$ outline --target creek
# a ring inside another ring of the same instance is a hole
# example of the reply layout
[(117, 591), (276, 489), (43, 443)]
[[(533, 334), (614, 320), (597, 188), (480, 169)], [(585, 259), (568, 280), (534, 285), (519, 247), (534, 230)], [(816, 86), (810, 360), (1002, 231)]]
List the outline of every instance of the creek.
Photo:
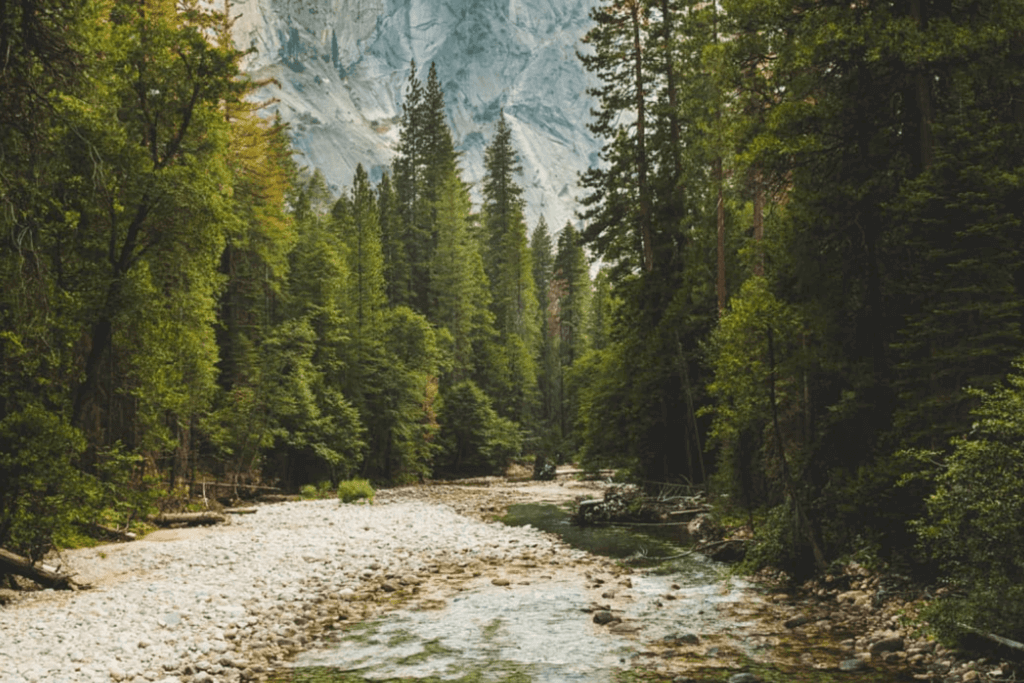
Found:
[[(758, 627), (757, 612), (749, 603), (759, 600), (746, 582), (728, 576), (724, 568), (697, 555), (685, 555), (643, 572), (631, 572), (619, 581), (596, 578), (582, 572), (555, 572), (507, 585), (484, 583), (470, 587), (436, 609), (399, 608), (383, 616), (345, 629), (332, 642), (299, 655), (281, 679), (304, 683), (354, 683), (404, 681), (516, 682), (545, 683), (585, 681), (599, 683), (619, 681), (651, 652), (645, 643), (676, 644), (713, 663), (720, 656), (754, 657), (769, 644), (754, 635)], [(502, 522), (556, 533), (571, 546), (610, 558), (662, 557), (682, 554), (682, 547), (668, 537), (611, 527), (581, 529), (568, 523), (568, 512), (556, 505), (511, 505)], [(598, 627), (591, 614), (597, 607), (608, 607), (620, 622)]]

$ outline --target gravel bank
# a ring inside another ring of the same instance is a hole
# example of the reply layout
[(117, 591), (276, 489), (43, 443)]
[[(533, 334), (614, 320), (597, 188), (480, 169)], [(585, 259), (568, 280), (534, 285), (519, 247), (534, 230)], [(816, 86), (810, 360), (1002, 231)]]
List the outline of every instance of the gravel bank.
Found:
[(373, 505), (342, 505), (333, 500), (297, 502), (261, 507), (257, 514), (233, 517), (231, 525), (209, 529), (160, 531), (134, 543), (66, 552), (64, 566), (94, 588), (76, 593), (45, 591), (33, 593), (0, 610), (0, 683), (147, 681), (194, 683), (260, 680), (275, 662), (303, 649), (312, 638), (342, 621), (366, 618), (409, 598), (426, 599), (491, 568), (572, 565), (589, 557), (532, 528), (516, 528), (460, 516), (449, 506), (400, 498)]

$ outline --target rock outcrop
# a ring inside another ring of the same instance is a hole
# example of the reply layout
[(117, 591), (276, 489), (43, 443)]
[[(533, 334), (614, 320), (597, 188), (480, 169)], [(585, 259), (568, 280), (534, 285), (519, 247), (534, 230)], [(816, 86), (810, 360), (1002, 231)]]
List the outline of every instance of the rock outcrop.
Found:
[(302, 154), (300, 163), (321, 169), (329, 183), (337, 187), (349, 185), (356, 165), (362, 163), (375, 181), (393, 159), (410, 61), (415, 60), (419, 78), (425, 81), (430, 62), (436, 62), (456, 143), (462, 154), (464, 179), (477, 185), (483, 176), (483, 149), (492, 137), (499, 112), (504, 111), (521, 158), (529, 228), (542, 213), (555, 231), (574, 216), (577, 174), (596, 162), (600, 145), (585, 128), (595, 102), (585, 91), (592, 81), (575, 56), (591, 23), (589, 12), (597, 0), (345, 0), (241, 0), (230, 6), (237, 46), (254, 50), (245, 67), (255, 79), (276, 79), (259, 93), (260, 98), (280, 100), (265, 110), (269, 115), (278, 110), (291, 125), (295, 145)]

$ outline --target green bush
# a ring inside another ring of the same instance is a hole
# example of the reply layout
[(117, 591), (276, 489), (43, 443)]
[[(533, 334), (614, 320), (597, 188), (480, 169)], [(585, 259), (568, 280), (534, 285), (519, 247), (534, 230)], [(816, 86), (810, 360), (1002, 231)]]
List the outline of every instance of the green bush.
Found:
[(63, 419), (39, 406), (31, 405), (21, 411), (9, 414), (0, 421), (0, 546), (36, 560), (52, 548), (55, 537), (72, 533), (73, 525), (89, 495), (90, 481), (74, 466), (85, 447), (85, 439)]
[(341, 482), (338, 486), (338, 498), (343, 503), (347, 503), (363, 499), (365, 499), (372, 503), (375, 491), (369, 481), (365, 479), (352, 479)]
[(943, 454), (935, 452), (904, 452), (932, 468), (934, 491), (926, 500), (927, 514), (915, 527), (924, 548), (941, 566), (952, 591), (929, 610), (927, 617), (943, 639), (958, 640), (965, 632), (963, 625), (1020, 641), (1024, 639), (1024, 520), (1024, 449), (1024, 362), (1018, 362), (1006, 385), (987, 392), (974, 390), (970, 393), (980, 399), (980, 407), (973, 412), (977, 419), (969, 435), (951, 440), (952, 452), (943, 459)]
[(324, 480), (315, 484), (307, 484), (300, 487), (299, 494), (301, 498), (308, 500), (329, 498), (331, 495), (331, 485), (330, 481)]

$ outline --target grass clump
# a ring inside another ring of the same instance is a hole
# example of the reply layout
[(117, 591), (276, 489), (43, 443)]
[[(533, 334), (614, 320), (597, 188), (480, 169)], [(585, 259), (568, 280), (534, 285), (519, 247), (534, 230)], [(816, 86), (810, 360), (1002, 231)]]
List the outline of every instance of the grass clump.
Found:
[(375, 491), (369, 481), (365, 479), (351, 479), (339, 483), (338, 488), (338, 498), (343, 503), (347, 503), (365, 499), (372, 504)]
[(321, 481), (315, 485), (313, 484), (307, 484), (302, 486), (299, 491), (300, 497), (305, 500), (325, 499), (331, 497), (331, 483), (328, 481)]

